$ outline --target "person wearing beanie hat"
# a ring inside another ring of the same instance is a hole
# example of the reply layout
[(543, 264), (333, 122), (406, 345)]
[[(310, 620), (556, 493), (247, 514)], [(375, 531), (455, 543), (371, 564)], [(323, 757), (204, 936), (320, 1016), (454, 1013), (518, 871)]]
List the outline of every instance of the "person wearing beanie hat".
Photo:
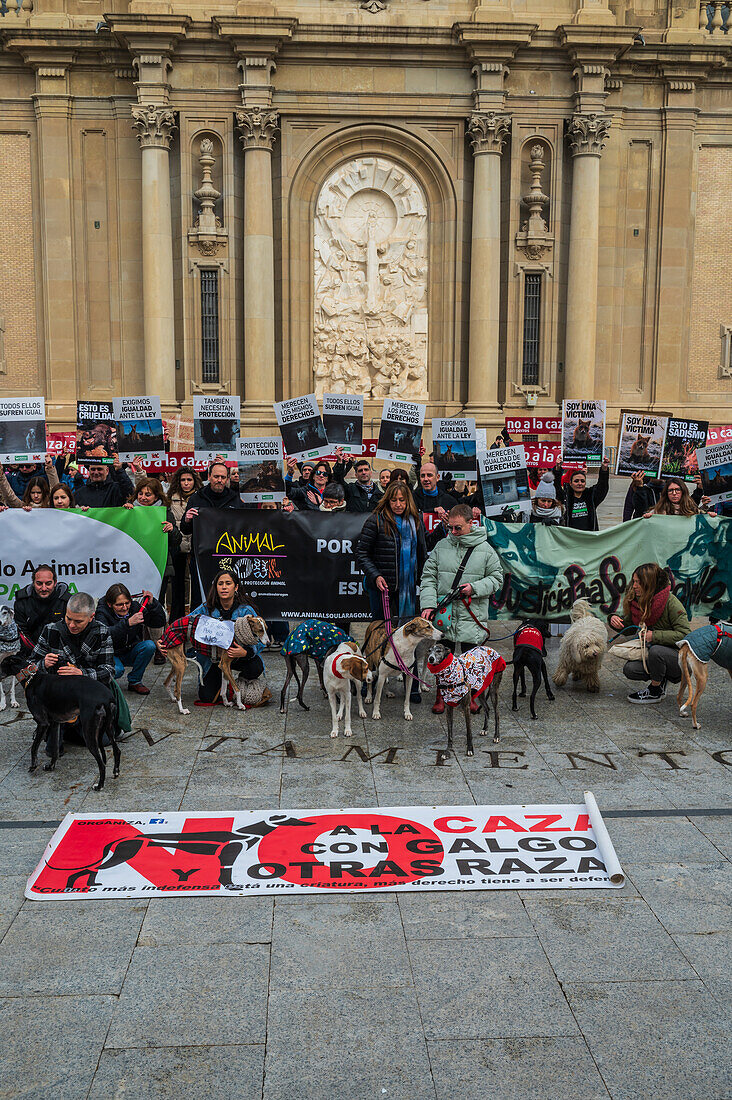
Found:
[(561, 525), (562, 509), (557, 499), (554, 480), (552, 473), (546, 472), (542, 476), (535, 491), (532, 495), (532, 507), (530, 515), (530, 522), (548, 525)]

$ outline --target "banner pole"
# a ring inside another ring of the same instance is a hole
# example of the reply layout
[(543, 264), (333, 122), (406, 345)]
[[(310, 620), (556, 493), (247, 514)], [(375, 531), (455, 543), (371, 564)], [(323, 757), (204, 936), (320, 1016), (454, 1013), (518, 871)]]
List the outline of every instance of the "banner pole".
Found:
[(590, 821), (601, 857), (611, 881), (615, 885), (624, 885), (625, 877), (616, 854), (613, 844), (603, 820), (602, 816), (594, 796), (591, 791), (584, 791), (584, 799)]

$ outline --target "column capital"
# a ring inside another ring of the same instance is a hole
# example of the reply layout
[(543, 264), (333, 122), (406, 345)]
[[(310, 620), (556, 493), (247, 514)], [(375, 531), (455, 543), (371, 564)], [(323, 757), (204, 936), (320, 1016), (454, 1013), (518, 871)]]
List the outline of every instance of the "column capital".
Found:
[(132, 127), (137, 133), (138, 139), (142, 148), (154, 147), (169, 149), (173, 132), (176, 128), (174, 112), (167, 108), (149, 104), (140, 106), (132, 105), (131, 112), (133, 120)]
[(611, 125), (611, 119), (609, 115), (594, 113), (587, 114), (575, 114), (566, 121), (566, 133), (571, 150), (572, 156), (590, 155), (599, 157), (606, 143)]
[(491, 112), (474, 112), (467, 121), (466, 125), (467, 133), (471, 142), (474, 156), (485, 153), (501, 154), (503, 146), (511, 128), (511, 116), (505, 113)]
[(274, 111), (251, 107), (236, 110), (236, 120), (240, 138), (244, 151), (254, 148), (266, 149), (271, 151), (279, 128), (279, 115)]

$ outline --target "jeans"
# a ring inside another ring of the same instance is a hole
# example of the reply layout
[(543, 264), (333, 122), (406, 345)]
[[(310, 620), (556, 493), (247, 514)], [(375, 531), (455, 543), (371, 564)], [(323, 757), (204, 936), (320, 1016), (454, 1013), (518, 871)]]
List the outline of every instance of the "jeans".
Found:
[(144, 640), (137, 643), (128, 650), (123, 652), (119, 655), (115, 654), (115, 678), (119, 679), (123, 674), (126, 666), (131, 668), (128, 678), (128, 684), (133, 685), (140, 683), (146, 668), (152, 659), (156, 651), (155, 643), (150, 640)]
[(660, 682), (666, 679), (674, 684), (681, 683), (681, 672), (678, 658), (679, 650), (675, 647), (651, 644), (647, 652), (647, 659), (648, 672), (644, 668), (642, 660), (631, 660), (626, 662), (623, 667), (623, 674), (631, 680)]
[[(206, 703), (213, 703), (222, 689), (222, 675), (220, 667), (213, 663), (199, 685), (198, 694), (199, 701)], [(238, 675), (242, 675), (247, 679), (256, 679), (264, 673), (264, 664), (259, 654), (243, 658), (235, 658), (231, 663), (232, 672), (236, 681)], [(224, 684), (224, 690), (228, 688), (228, 684)]]

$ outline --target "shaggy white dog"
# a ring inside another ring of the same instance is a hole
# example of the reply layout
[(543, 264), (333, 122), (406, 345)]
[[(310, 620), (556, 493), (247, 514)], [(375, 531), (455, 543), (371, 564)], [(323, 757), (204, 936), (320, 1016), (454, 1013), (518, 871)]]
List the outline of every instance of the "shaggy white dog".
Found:
[(607, 633), (604, 624), (595, 617), (587, 599), (578, 599), (572, 607), (570, 614), (572, 624), (562, 638), (560, 646), (558, 663), (552, 682), (560, 686), (565, 684), (570, 674), (575, 681), (584, 680), (588, 691), (595, 693), (599, 691), (599, 672), (603, 657), (607, 649)]

